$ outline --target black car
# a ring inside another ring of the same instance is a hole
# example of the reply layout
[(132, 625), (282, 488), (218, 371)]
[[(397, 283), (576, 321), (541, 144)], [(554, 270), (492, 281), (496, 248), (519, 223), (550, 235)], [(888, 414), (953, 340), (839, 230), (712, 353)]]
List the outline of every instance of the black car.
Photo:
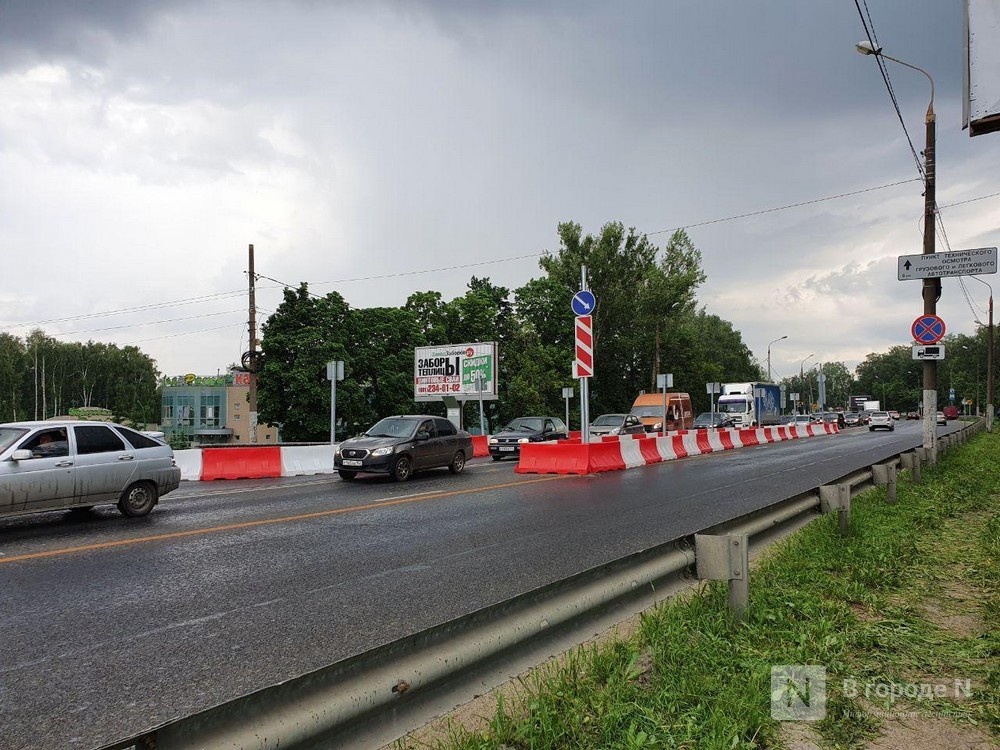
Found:
[(714, 428), (718, 429), (731, 428), (735, 427), (735, 423), (732, 416), (721, 412), (706, 412), (698, 414), (693, 423), (693, 429), (703, 429)]
[(846, 427), (846, 422), (844, 414), (841, 412), (827, 412), (822, 415), (822, 422), (825, 423), (835, 424), (840, 428)]
[(458, 429), (448, 419), (425, 415), (401, 415), (384, 418), (362, 435), (346, 440), (337, 447), (334, 454), (334, 467), (344, 480), (353, 480), (359, 472), (388, 474), (398, 481), (406, 481), (415, 471), (446, 466), (454, 474), (462, 473), (467, 459), (474, 455), (472, 439), (469, 433)]
[(514, 420), (489, 439), (489, 450), (493, 460), (498, 461), (508, 457), (519, 457), (521, 443), (538, 442), (568, 438), (569, 432), (564, 422), (560, 418), (552, 417), (531, 416), (533, 417), (521, 417)]

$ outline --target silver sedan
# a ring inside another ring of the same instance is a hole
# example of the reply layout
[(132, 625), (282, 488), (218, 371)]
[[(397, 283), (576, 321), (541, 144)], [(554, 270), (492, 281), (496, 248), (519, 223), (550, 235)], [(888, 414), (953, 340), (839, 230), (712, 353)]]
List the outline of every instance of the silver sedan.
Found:
[(155, 507), (160, 496), (179, 487), (181, 473), (175, 462), (172, 449), (163, 442), (121, 425), (101, 422), (67, 421), (0, 423), (0, 517), (51, 510), (69, 509), (86, 510), (98, 504), (114, 503), (125, 516), (136, 517), (146, 515)]

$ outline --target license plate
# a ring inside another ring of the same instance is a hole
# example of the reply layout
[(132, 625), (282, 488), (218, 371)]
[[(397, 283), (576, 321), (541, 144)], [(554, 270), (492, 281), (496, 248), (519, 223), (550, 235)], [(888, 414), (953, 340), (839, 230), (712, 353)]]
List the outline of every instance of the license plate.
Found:
[(363, 460), (346, 459), (342, 459), (342, 465), (347, 466), (355, 467), (359, 467), (363, 466)]
[(512, 451), (516, 450), (516, 446), (500, 446), (499, 449), (501, 451)]

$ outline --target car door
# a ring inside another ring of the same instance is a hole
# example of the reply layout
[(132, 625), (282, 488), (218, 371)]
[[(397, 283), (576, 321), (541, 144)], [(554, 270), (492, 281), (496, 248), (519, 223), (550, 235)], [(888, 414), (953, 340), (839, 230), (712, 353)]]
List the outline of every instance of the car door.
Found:
[(633, 415), (630, 414), (626, 416), (625, 423), (625, 432), (629, 434), (636, 434), (644, 431), (640, 421)]
[(12, 505), (11, 512), (43, 510), (65, 507), (74, 504), (74, 463), (65, 428), (42, 429), (29, 436), (16, 446), (16, 450), (30, 450), (33, 458), (11, 462), (10, 472), (4, 479), (10, 483)]
[(436, 466), (446, 466), (450, 464), (455, 453), (458, 449), (458, 445), (459, 439), (457, 430), (452, 422), (446, 419), (435, 419), (436, 425), (437, 437), (432, 439), (438, 441), (437, 459)]
[(423, 420), (417, 430), (417, 434), (422, 433), (426, 433), (430, 436), (426, 439), (414, 441), (414, 469), (421, 469), (435, 466), (436, 456), (439, 450), (439, 446), (436, 439), (437, 433), (433, 419)]
[(102, 425), (83, 425), (71, 427), (75, 437), (76, 453), (76, 470), (75, 491), (79, 502), (89, 504), (115, 501), (130, 483), (137, 467), (135, 450), (126, 444), (122, 438), (109, 427)]

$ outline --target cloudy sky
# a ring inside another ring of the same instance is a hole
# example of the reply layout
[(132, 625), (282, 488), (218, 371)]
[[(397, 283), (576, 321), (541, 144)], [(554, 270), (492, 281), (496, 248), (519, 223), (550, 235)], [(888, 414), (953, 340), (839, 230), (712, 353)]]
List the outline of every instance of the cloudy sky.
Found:
[[(414, 291), (436, 289), (449, 299), (462, 293), (472, 273), (515, 289), (538, 274), (537, 255), (558, 248), (556, 225), (572, 219), (591, 232), (616, 219), (663, 244), (673, 228), (685, 226), (704, 256), (703, 306), (733, 322), (762, 362), (771, 339), (775, 376), (790, 375), (807, 355), (855, 366), (867, 353), (909, 341), (909, 324), (922, 310), (918, 283), (896, 281), (896, 256), (922, 251), (922, 189), (912, 155), (874, 60), (853, 50), (865, 34), (854, 0), (531, 2), (252, 0), (0, 0), (0, 329), (23, 337), (34, 325), (65, 341), (93, 339), (141, 346), (167, 375), (222, 371), (247, 348), (247, 245), (255, 244), (257, 273), (292, 285), (305, 280), (317, 294), (337, 289), (353, 306), (400, 305)], [(925, 68), (935, 77), (938, 120), (938, 200), (952, 249), (1000, 245), (1000, 134), (970, 138), (962, 128), (962, 1), (958, 0), (867, 0), (877, 39), (887, 53)], [(947, 279), (938, 309), (952, 332), (971, 333), (988, 300), (987, 287), (969, 279), (970, 307), (956, 279)], [(920, 74), (887, 62), (904, 120), (919, 152), (929, 88)], [(280, 286), (262, 278), (256, 299), (264, 317), (280, 302)], [(707, 222), (847, 193), (854, 195), (717, 223)]]

